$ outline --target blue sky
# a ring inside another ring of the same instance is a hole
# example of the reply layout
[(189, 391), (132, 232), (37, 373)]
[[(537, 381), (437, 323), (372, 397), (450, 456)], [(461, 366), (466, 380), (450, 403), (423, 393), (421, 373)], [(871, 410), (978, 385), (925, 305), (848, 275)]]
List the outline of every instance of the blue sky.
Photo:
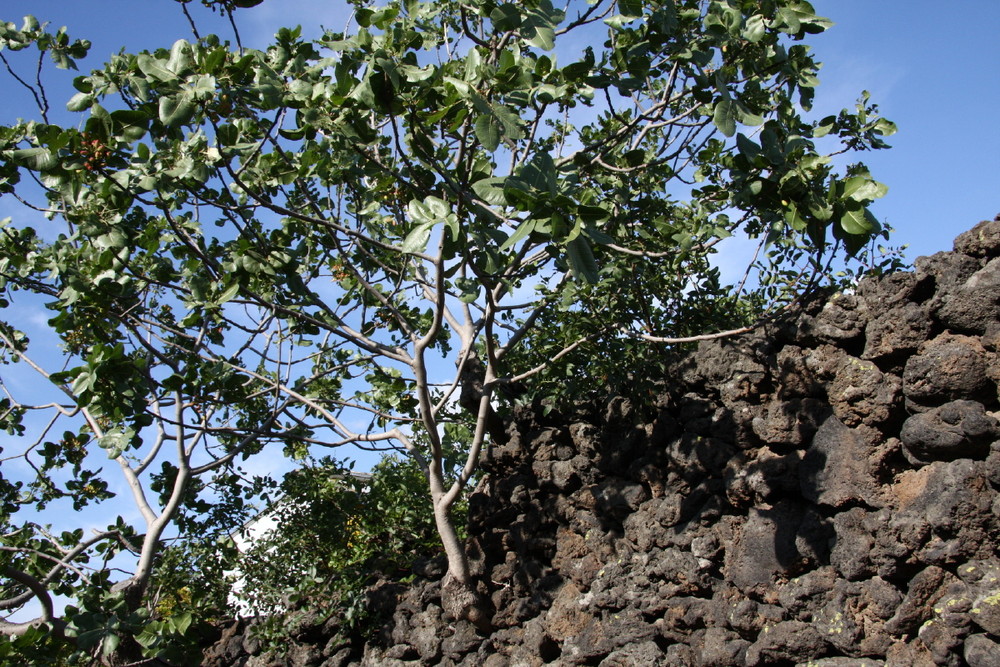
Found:
[(950, 249), (953, 238), (982, 219), (991, 219), (1000, 212), (1000, 2), (993, 0), (875, 2), (868, 0), (817, 0), (813, 4), (819, 14), (832, 18), (836, 27), (812, 40), (823, 66), (817, 104), (845, 105), (858, 90), (869, 89), (884, 115), (898, 124), (900, 132), (888, 141), (894, 148), (865, 157), (875, 178), (891, 187), (887, 196), (873, 207), (875, 214), (896, 229), (895, 242), (909, 244), (908, 258)]
[[(834, 29), (809, 40), (824, 65), (816, 104), (818, 116), (852, 105), (861, 90), (869, 90), (885, 116), (898, 123), (899, 133), (890, 140), (894, 149), (864, 156), (875, 177), (890, 187), (889, 194), (872, 208), (879, 218), (895, 228), (895, 244), (909, 244), (908, 259), (950, 248), (954, 236), (1000, 211), (1000, 0), (965, 0), (945, 4), (924, 0), (873, 2), (869, 0), (813, 0), (817, 13), (833, 19)], [(1, 18), (17, 22), (25, 12), (70, 29), (70, 33), (93, 40), (93, 58), (104, 57), (124, 46), (130, 50), (168, 46), (174, 39), (189, 35), (186, 21), (173, 0), (87, 0), (3, 0)], [(245, 44), (261, 47), (280, 25), (302, 24), (308, 34), (318, 32), (320, 23), (340, 30), (345, 20), (342, 3), (328, 0), (266, 0), (260, 6), (240, 12), (239, 21)], [(0, 118), (11, 119), (11, 103), (0, 101)], [(188, 6), (203, 18), (206, 12), (196, 0)], [(223, 23), (212, 29), (228, 34)]]

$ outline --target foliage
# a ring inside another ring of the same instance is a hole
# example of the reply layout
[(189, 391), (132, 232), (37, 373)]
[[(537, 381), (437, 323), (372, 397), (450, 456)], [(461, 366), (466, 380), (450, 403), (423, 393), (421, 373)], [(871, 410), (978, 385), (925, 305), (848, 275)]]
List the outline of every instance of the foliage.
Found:
[(228, 574), (239, 555), (231, 536), (185, 540), (174, 546), (167, 546), (159, 553), (145, 607), (149, 620), (136, 629), (136, 640), (143, 647), (144, 655), (161, 659), (178, 664), (194, 664), (200, 659), (201, 651), (217, 634), (217, 624), (231, 617), (232, 611), (229, 602), (231, 579)]
[[(198, 32), (191, 3), (181, 3), (196, 36), (155, 51), (113, 55), (103, 67), (75, 79), (66, 122), (51, 115), (41, 76), (19, 76), (5, 54), (30, 48), (72, 68), (88, 46), (33, 20), (0, 26), (0, 56), (38, 103), (37, 117), (0, 127), (0, 194), (31, 210), (0, 227), (0, 297), (11, 312), (45, 312), (48, 326), (34, 343), (11, 314), (0, 326), (0, 354), (14, 375), (35, 374), (43, 383), (27, 399), (8, 387), (1, 424), (17, 437), (13, 457), (30, 473), (0, 482), (5, 521), (2, 550), (8, 610), (34, 600), (57, 633), (74, 627), (50, 605), (53, 593), (96, 600), (101, 643), (147, 606), (153, 573), (171, 529), (184, 539), (236, 523), (262, 485), (239, 470), (244, 461), (278, 447), (297, 460), (314, 450), (349, 444), (408, 453), (424, 476), (431, 515), (448, 558), (450, 578), (469, 589), (471, 573), (452, 514), (477, 469), (494, 417), (514, 396), (577, 392), (583, 384), (624, 381), (650, 348), (733, 331), (788, 303), (827, 273), (833, 257), (853, 257), (883, 231), (867, 206), (886, 192), (861, 163), (847, 164), (841, 154), (883, 148), (894, 128), (863, 95), (856, 108), (815, 120), (808, 119), (819, 67), (802, 41), (831, 25), (802, 0), (599, 0), (589, 3), (397, 0), (378, 7), (352, 1), (353, 29), (305, 40), (300, 29), (282, 28), (264, 51)], [(130, 495), (141, 518), (136, 527), (119, 515), (93, 537), (72, 529), (57, 535), (28, 517), (28, 511), (113, 507), (112, 493)], [(713, 258), (733, 233), (759, 241), (758, 254), (741, 286), (726, 285)], [(230, 19), (252, 2), (207, 2)], [(5, 634), (27, 636), (31, 625), (4, 623)], [(112, 567), (129, 573), (112, 584)], [(115, 487), (106, 466), (122, 473)]]
[[(277, 527), (252, 539), (237, 564), (241, 600), (252, 613), (271, 614), (290, 609), (299, 614), (314, 614), (320, 611), (341, 616), (340, 629), (345, 635), (360, 630), (368, 618), (364, 593), (379, 575), (392, 579), (408, 578), (414, 560), (440, 554), (440, 542), (434, 530), (430, 505), (426, 501), (426, 479), (412, 460), (387, 456), (367, 474), (359, 475), (329, 457), (287, 474), (282, 486), (283, 495), (260, 519), (273, 521)], [(261, 634), (277, 641), (286, 638), (288, 619), (280, 615), (261, 627)], [(464, 505), (455, 510), (464, 513)]]

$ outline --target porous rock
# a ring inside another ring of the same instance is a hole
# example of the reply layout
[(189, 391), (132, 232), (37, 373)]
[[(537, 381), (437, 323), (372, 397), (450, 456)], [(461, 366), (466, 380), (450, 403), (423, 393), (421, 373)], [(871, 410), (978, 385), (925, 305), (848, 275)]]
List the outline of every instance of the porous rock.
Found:
[(900, 438), (907, 451), (917, 459), (928, 461), (938, 460), (949, 461), (961, 458), (985, 458), (989, 452), (991, 443), (1000, 436), (1000, 422), (988, 414), (981, 403), (968, 400), (956, 400), (926, 412), (913, 415), (907, 419), (902, 428)]

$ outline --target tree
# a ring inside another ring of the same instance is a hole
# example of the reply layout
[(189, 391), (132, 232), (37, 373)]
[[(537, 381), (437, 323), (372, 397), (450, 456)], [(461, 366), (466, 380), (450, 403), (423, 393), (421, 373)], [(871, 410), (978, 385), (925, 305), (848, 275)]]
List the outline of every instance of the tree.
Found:
[[(79, 119), (65, 126), (51, 122), (41, 79), (18, 78), (39, 100), (38, 118), (0, 129), (0, 191), (48, 217), (42, 232), (18, 220), (4, 223), (0, 267), (6, 305), (45, 300), (63, 354), (51, 365), (39, 363), (27, 338), (9, 323), (1, 328), (6, 360), (35, 369), (65, 396), (46, 404), (6, 398), (5, 427), (19, 433), (38, 410), (78, 425), (58, 442), (31, 437), (22, 457), (43, 456), (37, 483), (46, 486), (50, 468), (98, 445), (120, 465), (149, 524), (139, 558), (124, 587), (142, 594), (166, 523), (210, 496), (192, 486), (198, 475), (235, 475), (234, 464), (279, 443), (292, 455), (345, 445), (404, 451), (422, 468), (449, 569), (444, 598), (450, 613), (486, 623), (490, 615), (477, 595), (451, 512), (477, 470), (498, 405), (567, 388), (566, 363), (587, 358), (588, 379), (617, 376), (649, 347), (738, 332), (817, 282), (835, 256), (855, 256), (883, 231), (867, 206), (886, 191), (860, 163), (839, 169), (837, 155), (879, 148), (894, 129), (863, 96), (855, 110), (808, 121), (819, 66), (801, 40), (830, 26), (801, 0), (598, 0), (594, 2), (403, 0), (373, 6), (357, 0), (349, 30), (306, 41), (298, 29), (281, 28), (266, 51), (250, 50), (202, 33), (152, 53), (122, 53), (76, 81), (67, 106)], [(75, 589), (83, 582), (73, 563), (98, 542), (79, 536), (57, 538), (8, 524), (8, 575), (22, 600)], [(35, 47), (65, 68), (83, 56), (87, 45), (28, 20), (21, 29), (7, 23), (1, 43), (9, 51)], [(760, 283), (724, 284), (712, 259), (723, 239), (738, 232), (759, 241)], [(107, 493), (96, 487), (45, 492), (101, 500)], [(152, 478), (164, 494), (158, 513), (143, 497)], [(8, 514), (25, 504), (14, 484), (6, 483)], [(140, 550), (123, 527), (101, 538)], [(243, 3), (205, 1), (232, 16)], [(154, 476), (151, 461), (176, 451)], [(446, 463), (457, 451), (464, 460), (453, 472)]]

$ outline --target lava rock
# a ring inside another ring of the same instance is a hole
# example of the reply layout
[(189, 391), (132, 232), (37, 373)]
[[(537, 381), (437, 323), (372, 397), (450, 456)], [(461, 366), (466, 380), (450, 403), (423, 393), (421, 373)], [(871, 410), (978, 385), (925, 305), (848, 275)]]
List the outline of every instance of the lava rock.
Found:
[(992, 638), (984, 634), (977, 634), (969, 636), (965, 640), (963, 650), (963, 656), (970, 667), (995, 667), (1000, 664), (1000, 644)]
[(905, 448), (916, 459), (926, 461), (949, 461), (961, 458), (981, 459), (988, 455), (991, 443), (1000, 436), (1000, 422), (987, 413), (982, 403), (966, 400), (959, 400), (950, 402), (926, 412), (913, 415), (903, 425), (900, 437)]
[(963, 284), (955, 286), (937, 297), (933, 306), (936, 317), (946, 326), (954, 331), (983, 334), (990, 324), (1000, 320), (1000, 258), (996, 258), (971, 276)]
[(993, 220), (980, 222), (972, 228), (956, 237), (953, 245), (955, 252), (974, 257), (1000, 257), (1000, 215)]
[(880, 497), (879, 485), (870, 468), (869, 457), (872, 449), (857, 433), (835, 417), (831, 416), (823, 422), (813, 439), (810, 447), (806, 452), (799, 467), (799, 479), (802, 496), (820, 505), (838, 507), (860, 502), (872, 507), (879, 507), (884, 504)]
[(996, 388), (986, 373), (987, 354), (981, 343), (974, 337), (945, 333), (921, 346), (918, 354), (910, 358), (906, 364), (903, 377), (905, 396), (919, 404), (934, 405), (952, 400), (986, 398), (996, 398)]

